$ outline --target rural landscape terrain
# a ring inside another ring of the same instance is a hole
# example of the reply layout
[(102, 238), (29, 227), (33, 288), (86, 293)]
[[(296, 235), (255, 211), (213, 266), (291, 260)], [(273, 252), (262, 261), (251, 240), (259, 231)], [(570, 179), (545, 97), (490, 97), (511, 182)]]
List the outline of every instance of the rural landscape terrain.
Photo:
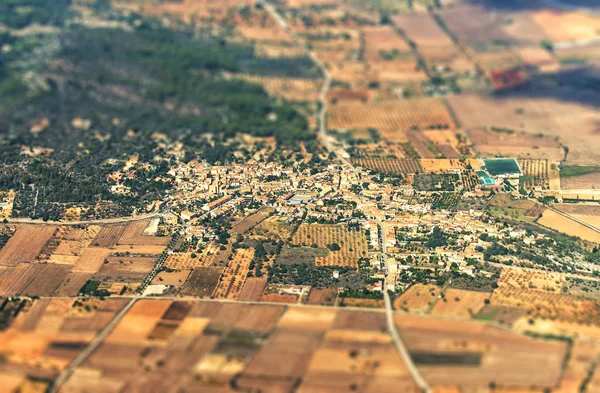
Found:
[(0, 0), (0, 393), (353, 393), (600, 393), (600, 3), (591, 0)]

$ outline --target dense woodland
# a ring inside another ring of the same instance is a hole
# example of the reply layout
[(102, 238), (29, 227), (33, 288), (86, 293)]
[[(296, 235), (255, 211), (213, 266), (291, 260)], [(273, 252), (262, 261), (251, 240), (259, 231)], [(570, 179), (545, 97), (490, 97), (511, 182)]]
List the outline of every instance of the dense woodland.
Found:
[[(169, 30), (153, 19), (130, 25), (132, 30), (91, 28), (64, 22), (72, 14), (68, 0), (50, 3), (39, 0), (7, 0), (0, 3), (0, 23), (16, 29), (35, 23), (59, 27), (59, 33), (18, 37), (9, 33), (0, 33), (0, 46), (11, 48), (0, 61), (0, 190), (17, 189), (17, 215), (55, 219), (67, 203), (87, 204), (92, 206), (99, 201), (115, 201), (118, 213), (126, 213), (160, 196), (169, 186), (168, 182), (152, 181), (158, 176), (167, 177), (169, 161), (160, 165), (152, 160), (162, 152), (152, 137), (154, 133), (164, 134), (172, 141), (181, 140), (187, 150), (186, 160), (198, 156), (213, 163), (230, 159), (233, 148), (226, 141), (241, 132), (259, 136), (275, 136), (280, 145), (289, 145), (293, 141), (314, 139), (314, 133), (308, 130), (307, 121), (295, 108), (284, 102), (276, 102), (258, 85), (226, 77), (237, 72), (267, 75), (292, 74), (317, 77), (317, 73), (308, 59), (258, 59), (252, 46), (231, 43), (225, 38), (183, 30)], [(129, 183), (134, 193), (127, 196), (111, 194), (106, 175), (122, 166), (122, 160), (132, 154), (138, 154), (141, 161), (155, 164), (155, 170), (136, 172), (137, 178)], [(48, 154), (33, 158), (20, 154), (23, 146), (54, 149)], [(40, 132), (31, 132), (32, 125), (46, 118), (49, 124)], [(76, 118), (89, 120), (90, 127), (75, 127), (71, 121)], [(139, 16), (128, 16), (124, 21), (140, 20)], [(210, 144), (204, 134), (214, 135)], [(41, 203), (34, 205), (35, 195)]]

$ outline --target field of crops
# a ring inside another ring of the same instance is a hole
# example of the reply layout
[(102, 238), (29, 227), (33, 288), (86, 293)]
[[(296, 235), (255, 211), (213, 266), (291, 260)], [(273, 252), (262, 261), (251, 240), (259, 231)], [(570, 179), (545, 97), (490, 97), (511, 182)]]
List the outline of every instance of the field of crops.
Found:
[(349, 230), (346, 225), (315, 224), (301, 224), (292, 240), (292, 244), (322, 248), (327, 248), (329, 251), (326, 257), (315, 257), (315, 263), (319, 266), (342, 266), (357, 267), (358, 259), (367, 256), (368, 247), (365, 234), (361, 231)]
[(521, 181), (523, 188), (528, 189), (535, 187), (549, 188), (549, 163), (547, 159), (543, 160), (539, 159), (519, 159), (518, 161), (523, 173)]
[(361, 103), (347, 103), (334, 105), (330, 107), (328, 115), (328, 127), (335, 129), (353, 129), (374, 128), (382, 130), (403, 130), (437, 128), (455, 128), (455, 123), (442, 101), (436, 98), (420, 98), (420, 99), (389, 101), (365, 104)]
[(248, 274), (251, 262), (254, 256), (254, 249), (238, 249), (233, 255), (233, 259), (229, 262), (222, 275), (219, 283), (213, 295), (217, 298), (230, 299), (237, 299), (241, 292)]
[(356, 158), (352, 160), (352, 163), (357, 166), (383, 173), (390, 174), (412, 174), (421, 173), (423, 170), (418, 160), (412, 159), (402, 159), (382, 157), (371, 157), (367, 158)]

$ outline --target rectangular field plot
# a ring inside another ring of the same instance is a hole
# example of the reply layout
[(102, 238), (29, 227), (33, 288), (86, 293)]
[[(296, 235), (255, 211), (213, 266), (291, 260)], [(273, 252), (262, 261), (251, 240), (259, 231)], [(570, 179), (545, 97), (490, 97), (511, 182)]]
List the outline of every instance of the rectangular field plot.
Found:
[(454, 121), (442, 101), (436, 98), (417, 99), (385, 102), (368, 104), (356, 103), (347, 103), (329, 106), (328, 127), (335, 129), (356, 129), (375, 128), (379, 130), (402, 130), (436, 128), (455, 128)]
[(36, 258), (44, 246), (50, 239), (58, 227), (50, 226), (26, 225), (28, 226), (19, 226), (17, 230), (0, 251), (0, 265), (9, 266), (14, 266), (20, 262), (34, 262)]

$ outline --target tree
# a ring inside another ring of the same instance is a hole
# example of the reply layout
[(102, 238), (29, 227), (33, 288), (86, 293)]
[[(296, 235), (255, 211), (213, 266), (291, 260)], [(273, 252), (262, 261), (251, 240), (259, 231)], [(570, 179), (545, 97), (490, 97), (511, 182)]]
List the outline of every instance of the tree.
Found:
[(336, 251), (340, 251), (341, 249), (341, 248), (338, 243), (333, 243), (329, 246), (329, 250), (334, 252)]

